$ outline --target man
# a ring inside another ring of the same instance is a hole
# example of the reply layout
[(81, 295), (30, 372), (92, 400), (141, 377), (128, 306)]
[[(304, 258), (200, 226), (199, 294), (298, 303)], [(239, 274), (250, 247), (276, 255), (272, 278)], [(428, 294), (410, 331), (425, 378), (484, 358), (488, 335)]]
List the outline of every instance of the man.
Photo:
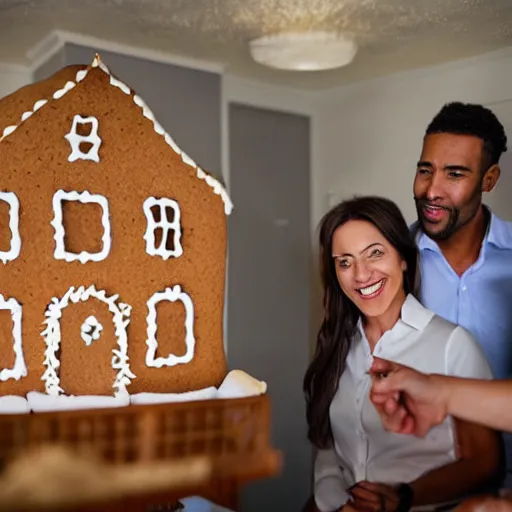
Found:
[[(512, 432), (512, 380), (481, 381), (472, 379), (462, 379), (438, 375), (425, 375), (405, 366), (375, 358), (371, 368), (372, 384), (370, 398), (380, 415), (386, 429), (399, 434), (412, 434), (422, 437), (433, 427), (439, 424), (449, 415), (468, 421), (481, 424), (488, 427)], [(512, 499), (510, 494), (503, 499), (490, 497), (474, 498), (462, 504), (457, 512), (512, 512)]]
[[(482, 204), (482, 194), (494, 190), (500, 175), (499, 157), (507, 150), (507, 139), (502, 125), (490, 110), (482, 106), (456, 102), (445, 105), (435, 117), (427, 128), (414, 182), (414, 197), (419, 218), (413, 228), (420, 254), (421, 280), (419, 298), (425, 306), (450, 321), (458, 324), (470, 331), (479, 343), (491, 366), (495, 379), (512, 378), (512, 223), (501, 220)], [(509, 471), (512, 472), (512, 435), (505, 438)], [(512, 487), (512, 473), (509, 473), (509, 481), (504, 485)]]

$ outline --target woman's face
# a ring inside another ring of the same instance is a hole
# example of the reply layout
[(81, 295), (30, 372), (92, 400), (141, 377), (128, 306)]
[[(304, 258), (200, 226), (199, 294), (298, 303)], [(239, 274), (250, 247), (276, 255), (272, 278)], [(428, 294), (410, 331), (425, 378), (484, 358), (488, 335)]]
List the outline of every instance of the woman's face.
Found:
[(403, 285), (403, 273), (405, 269), (405, 262), (396, 250), (373, 224), (360, 220), (351, 220), (337, 228), (333, 235), (332, 244), (332, 255), (334, 259), (337, 277), (339, 283), (343, 291), (358, 308), (365, 317), (378, 317), (386, 313), (391, 307), (399, 302), (401, 306), (405, 297)]

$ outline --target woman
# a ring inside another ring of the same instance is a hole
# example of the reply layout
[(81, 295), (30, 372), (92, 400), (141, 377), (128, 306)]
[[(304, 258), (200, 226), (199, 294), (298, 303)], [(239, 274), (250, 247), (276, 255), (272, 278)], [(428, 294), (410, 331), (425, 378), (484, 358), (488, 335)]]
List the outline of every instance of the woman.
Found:
[(501, 445), (498, 433), (481, 426), (448, 418), (422, 439), (392, 433), (385, 430), (378, 413), (369, 400), (371, 381), (369, 372), (374, 354), (425, 372), (486, 379), (492, 378), (489, 366), (474, 340), (467, 331), (442, 319), (422, 306), (414, 296), (417, 266), (417, 250), (401, 212), (393, 202), (379, 197), (363, 197), (343, 202), (331, 210), (322, 220), (320, 234), (322, 277), (324, 289), (324, 318), (318, 335), (315, 355), (305, 375), (304, 384), (307, 405), (308, 437), (316, 448), (314, 495), (310, 509), (323, 512), (344, 511), (404, 512), (409, 508), (457, 501), (497, 478), (501, 468)]

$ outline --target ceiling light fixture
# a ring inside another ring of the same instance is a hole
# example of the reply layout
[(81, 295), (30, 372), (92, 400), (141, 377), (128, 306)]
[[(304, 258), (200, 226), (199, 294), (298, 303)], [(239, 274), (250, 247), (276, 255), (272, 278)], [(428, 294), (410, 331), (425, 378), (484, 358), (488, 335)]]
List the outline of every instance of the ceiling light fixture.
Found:
[(317, 71), (338, 68), (349, 64), (354, 58), (357, 51), (357, 47), (354, 41), (348, 37), (332, 32), (314, 31), (300, 33), (292, 32), (258, 38), (250, 42), (250, 51), (253, 59), (261, 64), (278, 69), (300, 71)]

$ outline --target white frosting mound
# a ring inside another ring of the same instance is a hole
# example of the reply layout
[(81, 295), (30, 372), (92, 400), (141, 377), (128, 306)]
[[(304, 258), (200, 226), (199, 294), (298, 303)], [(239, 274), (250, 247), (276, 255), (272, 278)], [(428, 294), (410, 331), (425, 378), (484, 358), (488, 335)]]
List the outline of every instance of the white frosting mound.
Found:
[(264, 382), (256, 379), (244, 371), (239, 369), (230, 371), (217, 391), (217, 398), (243, 398), (261, 395), (267, 392), (267, 384)]
[(129, 405), (129, 395), (109, 396), (73, 396), (61, 395), (55, 396), (37, 392), (29, 392), (27, 396), (28, 404), (30, 408), (33, 412), (45, 412), (71, 410), (79, 410), (104, 408), (123, 407)]
[(0, 414), (13, 414), (30, 413), (30, 407), (28, 402), (26, 398), (21, 396), (8, 395), (0, 397)]

